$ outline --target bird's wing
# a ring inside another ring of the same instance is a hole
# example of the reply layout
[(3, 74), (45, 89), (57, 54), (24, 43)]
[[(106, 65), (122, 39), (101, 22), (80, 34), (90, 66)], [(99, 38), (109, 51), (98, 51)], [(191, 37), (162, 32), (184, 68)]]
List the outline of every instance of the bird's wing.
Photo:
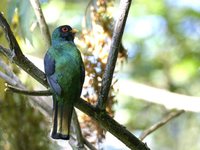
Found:
[(83, 62), (81, 64), (81, 84), (83, 85), (85, 77), (85, 68)]
[(47, 76), (52, 76), (50, 75), (54, 74), (55, 70), (55, 60), (51, 57), (49, 53), (46, 53), (44, 60), (44, 66), (45, 72)]
[(45, 56), (44, 61), (44, 67), (48, 82), (50, 86), (53, 91), (54, 92), (58, 95), (62, 94), (61, 93), (61, 88), (57, 81), (57, 78), (55, 74), (54, 75), (55, 71), (55, 61), (48, 52)]

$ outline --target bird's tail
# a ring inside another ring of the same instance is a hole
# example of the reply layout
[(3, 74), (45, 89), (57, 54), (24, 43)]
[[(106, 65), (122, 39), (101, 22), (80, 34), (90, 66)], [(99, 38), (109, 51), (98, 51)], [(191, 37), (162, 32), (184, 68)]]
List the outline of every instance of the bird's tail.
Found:
[(73, 105), (71, 104), (69, 104), (63, 101), (58, 97), (57, 96), (53, 96), (53, 127), (52, 131), (51, 136), (53, 139), (61, 139), (68, 140), (70, 135), (70, 127), (71, 121), (73, 110)]

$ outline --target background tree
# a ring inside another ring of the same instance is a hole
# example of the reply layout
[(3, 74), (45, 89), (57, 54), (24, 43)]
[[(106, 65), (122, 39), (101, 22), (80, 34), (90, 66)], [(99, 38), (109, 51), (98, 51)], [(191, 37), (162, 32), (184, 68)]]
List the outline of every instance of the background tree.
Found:
[[(177, 97), (171, 93), (165, 93), (164, 98), (161, 90), (157, 89), (149, 90), (151, 88), (135, 82), (136, 81), (174, 92), (179, 93), (198, 96), (199, 83), (198, 82), (198, 55), (199, 44), (198, 23), (199, 11), (194, 2), (183, 3), (181, 0), (175, 3), (171, 1), (145, 1), (134, 1), (131, 8), (123, 40), (123, 44), (128, 49), (128, 63), (123, 63), (123, 71), (119, 69), (122, 63), (118, 63), (116, 70), (120, 70), (120, 73), (114, 75), (113, 83), (110, 92), (108, 96), (109, 102), (106, 109), (118, 121), (126, 126), (129, 130), (138, 135), (143, 139), (147, 134), (161, 126), (165, 125), (163, 128), (157, 131), (146, 139), (149, 146), (149, 139), (152, 143), (149, 147), (153, 149), (160, 149), (160, 147), (168, 149), (199, 149), (198, 140), (199, 136), (197, 127), (199, 123), (197, 114), (189, 112), (185, 113), (181, 109), (193, 111), (200, 111), (192, 105), (198, 106), (195, 100), (199, 100), (199, 98), (193, 97), (187, 97), (186, 101), (188, 105), (182, 105), (185, 101), (185, 95), (177, 95), (182, 96), (180, 101), (176, 101), (181, 97)], [(101, 0), (93, 1), (77, 1), (77, 3), (69, 1), (41, 1), (41, 4), (45, 19), (51, 31), (60, 24), (69, 24), (82, 30), (76, 41), (83, 53), (87, 72), (87, 78), (84, 87), (83, 97), (91, 104), (96, 105), (99, 99), (98, 95), (101, 91), (102, 76), (105, 70), (107, 58), (109, 53), (113, 28), (113, 19), (115, 12), (119, 12), (118, 2)], [(50, 120), (45, 118), (38, 110), (31, 107), (27, 101), (28, 97), (17, 94), (4, 92), (5, 86), (0, 86), (1, 90), (0, 111), (0, 119), (2, 123), (0, 127), (0, 148), (5, 149), (58, 149), (59, 146), (54, 143), (56, 142), (48, 139), (50, 127)], [(25, 0), (19, 0), (7, 2), (3, 0), (0, 8), (10, 23), (12, 30), (13, 30), (23, 52), (36, 65), (41, 68), (42, 61), (37, 58), (42, 59), (48, 44), (48, 32), (45, 32), (41, 35), (40, 31), (46, 31), (37, 23), (38, 19), (30, 2)], [(5, 57), (1, 54), (1, 77), (4, 79), (0, 81), (3, 85), (5, 81), (5, 75), (12, 78), (9, 83), (10, 84), (23, 88), (22, 82), (30, 90), (45, 89), (33, 79), (14, 65), (11, 65)], [(100, 148), (102, 140), (105, 138), (105, 133), (99, 125), (99, 119), (97, 122), (81, 112), (77, 112), (84, 137), (95, 146)], [(118, 62), (124, 62), (127, 56), (125, 51), (120, 43)], [(171, 103), (170, 108), (180, 109), (181, 111), (169, 110), (168, 104), (161, 101), (168, 96), (170, 102), (172, 98), (175, 102)], [(5, 33), (1, 30), (0, 38), (1, 44), (5, 47), (9, 46), (3, 35)], [(185, 114), (166, 125), (165, 124), (169, 121), (175, 117), (183, 113)], [(49, 104), (49, 100), (45, 101), (42, 97), (43, 108)], [(154, 105), (141, 99), (151, 101), (166, 106)], [(20, 78), (20, 82), (10, 71), (12, 71)], [(115, 141), (115, 148), (112, 144), (113, 149), (120, 147)], [(120, 80), (116, 84), (116, 75)], [(43, 38), (47, 40), (46, 42), (41, 42)], [(119, 95), (115, 96), (117, 92), (119, 87)], [(149, 91), (156, 95), (148, 94)], [(48, 110), (42, 113), (48, 114)], [(76, 146), (72, 140), (72, 146)], [(85, 7), (85, 12), (81, 8)], [(141, 132), (147, 128), (146, 132)], [(190, 143), (185, 146), (185, 142)], [(84, 19), (81, 27), (82, 18)], [(115, 103), (118, 98), (118, 104)], [(153, 124), (152, 128), (148, 129)]]

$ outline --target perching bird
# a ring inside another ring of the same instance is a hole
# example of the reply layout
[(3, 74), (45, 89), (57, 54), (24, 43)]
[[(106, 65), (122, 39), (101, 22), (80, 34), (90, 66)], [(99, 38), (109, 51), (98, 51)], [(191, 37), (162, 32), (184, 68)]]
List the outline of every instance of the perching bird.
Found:
[(67, 25), (63, 25), (55, 29), (52, 35), (52, 45), (48, 50), (45, 56), (44, 61), (44, 66), (47, 79), (51, 90), (53, 94), (53, 126), (51, 136), (54, 139), (63, 139), (68, 140), (70, 135), (70, 127), (74, 104), (80, 97), (85, 76), (85, 71), (83, 62), (79, 51), (74, 43), (74, 38), (76, 30)]

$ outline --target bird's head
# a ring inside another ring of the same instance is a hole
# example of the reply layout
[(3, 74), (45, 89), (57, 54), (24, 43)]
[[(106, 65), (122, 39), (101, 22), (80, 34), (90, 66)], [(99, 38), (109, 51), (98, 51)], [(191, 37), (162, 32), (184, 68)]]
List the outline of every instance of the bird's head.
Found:
[(69, 41), (73, 42), (74, 40), (75, 34), (77, 31), (76, 29), (72, 29), (69, 25), (62, 25), (64, 26), (60, 26), (55, 29), (52, 34), (52, 44), (57, 44), (55, 43), (65, 41)]

